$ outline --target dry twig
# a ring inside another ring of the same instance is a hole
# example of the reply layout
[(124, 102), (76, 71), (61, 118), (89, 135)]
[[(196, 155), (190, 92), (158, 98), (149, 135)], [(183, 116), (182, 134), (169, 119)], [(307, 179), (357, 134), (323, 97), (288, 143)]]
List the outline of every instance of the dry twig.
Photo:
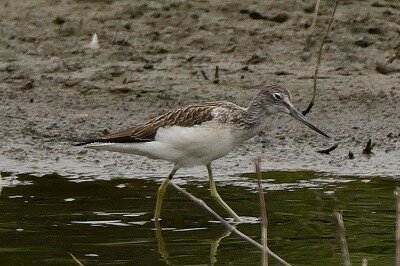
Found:
[(339, 212), (335, 212), (335, 216), (337, 220), (338, 226), (339, 235), (340, 239), (341, 246), (341, 250), (343, 261), (343, 265), (346, 266), (351, 266), (350, 257), (347, 242), (345, 233), (345, 229), (342, 214)]
[[(174, 182), (170, 182), (170, 186), (171, 186), (194, 202), (205, 210), (212, 215), (218, 220), (230, 231), (243, 239), (248, 242), (252, 244), (262, 251), (265, 251), (263, 246), (257, 242), (241, 232), (234, 226), (230, 224), (213, 210), (202, 200), (195, 197), (174, 183)], [(276, 254), (273, 252), (268, 248), (267, 247), (266, 252), (267, 252), (281, 264), (284, 265), (291, 265), (285, 261)]]
[(219, 67), (220, 66), (216, 65), (214, 77), (213, 83), (216, 84), (220, 83), (219, 82)]
[(371, 155), (373, 154), (372, 150), (374, 146), (374, 143), (372, 143), (372, 139), (369, 139), (367, 143), (365, 148), (363, 149), (362, 154), (367, 155)]
[(301, 113), (304, 115), (308, 114), (311, 109), (313, 106), (315, 101), (317, 89), (317, 78), (321, 61), (322, 55), (322, 49), (325, 42), (328, 34), (330, 30), (334, 17), (337, 8), (338, 0), (336, 0), (334, 6), (329, 23), (321, 42), (318, 52), (317, 57), (317, 63), (314, 71), (313, 86), (313, 92), (311, 101), (307, 108)]
[(316, 22), (318, 15), (319, 8), (321, 0), (316, 0), (316, 1), (313, 17), (312, 23), (310, 27), (310, 29), (311, 35), (314, 31), (314, 27), (315, 29)]
[(83, 264), (71, 253), (69, 253), (71, 257), (76, 264), (80, 266), (84, 266), (84, 264)]
[[(255, 167), (257, 175), (258, 183), (259, 194), (262, 223), (261, 230), (262, 228), (262, 243), (265, 251), (266, 249), (267, 251), (267, 233), (268, 223), (266, 210), (266, 206), (265, 199), (262, 186), (261, 183), (262, 176), (261, 167), (261, 161), (260, 157), (257, 157), (255, 161)], [(263, 254), (263, 266), (267, 266), (268, 264), (268, 253), (264, 251)]]
[(206, 73), (202, 68), (200, 71), (205, 80), (209, 80), (209, 79)]
[(329, 155), (330, 153), (331, 152), (337, 148), (338, 147), (338, 143), (335, 143), (334, 145), (326, 149), (316, 151), (319, 153), (324, 154), (325, 154)]
[[(216, 65), (214, 75), (214, 77), (212, 81), (214, 84), (218, 84), (220, 80), (219, 77), (219, 67), (220, 66)], [(209, 80), (210, 79), (207, 74), (204, 70), (205, 69), (201, 69), (200, 72), (204, 78), (205, 80)]]

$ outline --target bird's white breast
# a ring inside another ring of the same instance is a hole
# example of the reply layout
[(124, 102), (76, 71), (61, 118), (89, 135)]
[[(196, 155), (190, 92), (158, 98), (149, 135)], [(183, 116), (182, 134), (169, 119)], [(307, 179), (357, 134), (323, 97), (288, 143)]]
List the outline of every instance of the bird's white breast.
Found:
[(155, 141), (136, 143), (95, 143), (89, 144), (85, 147), (104, 150), (134, 154), (143, 155), (151, 158), (169, 161), (181, 167), (189, 167), (197, 165), (206, 165), (210, 163), (214, 160), (222, 157), (227, 154), (239, 144), (243, 142), (229, 126), (211, 122), (192, 127), (187, 127), (173, 126), (159, 129), (155, 137)]
[(166, 128), (162, 128), (158, 131), (154, 142), (146, 143), (151, 146), (152, 153), (157, 153), (158, 157), (173, 162), (182, 166), (190, 166), (202, 164), (206, 164), (225, 155), (231, 151), (236, 145), (234, 136), (229, 128), (225, 127), (213, 127), (216, 125), (206, 123), (200, 126), (190, 127), (181, 127), (175, 126)]

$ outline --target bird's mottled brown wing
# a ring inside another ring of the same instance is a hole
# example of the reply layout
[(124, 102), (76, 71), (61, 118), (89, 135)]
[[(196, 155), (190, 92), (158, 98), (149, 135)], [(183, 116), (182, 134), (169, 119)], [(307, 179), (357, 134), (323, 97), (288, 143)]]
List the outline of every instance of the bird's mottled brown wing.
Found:
[(97, 142), (112, 142), (116, 143), (139, 142), (146, 142), (153, 141), (159, 128), (171, 126), (177, 126), (188, 127), (201, 124), (208, 121), (212, 120), (214, 117), (212, 113), (214, 108), (216, 107), (215, 103), (207, 103), (209, 104), (195, 105), (174, 110), (152, 119), (145, 123), (98, 138), (81, 142), (76, 145), (82, 145)]

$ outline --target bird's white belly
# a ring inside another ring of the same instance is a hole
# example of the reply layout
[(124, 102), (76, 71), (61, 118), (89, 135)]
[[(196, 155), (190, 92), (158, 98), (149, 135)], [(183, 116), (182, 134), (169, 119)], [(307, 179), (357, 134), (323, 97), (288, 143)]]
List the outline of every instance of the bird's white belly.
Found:
[(197, 165), (205, 165), (216, 159), (220, 158), (227, 154), (238, 145), (235, 136), (228, 127), (215, 127), (215, 125), (203, 126), (181, 127), (176, 126), (159, 129), (157, 133), (154, 141), (138, 143), (105, 143), (89, 144), (87, 147), (91, 148), (142, 155), (152, 158), (166, 160), (182, 167), (189, 167)]
[(160, 129), (157, 133), (155, 142), (143, 143), (145, 149), (156, 157), (173, 162), (178, 165), (185, 167), (197, 165), (204, 165), (227, 154), (236, 146), (235, 144), (234, 137), (228, 128), (202, 127), (203, 126), (193, 127), (173, 127)]

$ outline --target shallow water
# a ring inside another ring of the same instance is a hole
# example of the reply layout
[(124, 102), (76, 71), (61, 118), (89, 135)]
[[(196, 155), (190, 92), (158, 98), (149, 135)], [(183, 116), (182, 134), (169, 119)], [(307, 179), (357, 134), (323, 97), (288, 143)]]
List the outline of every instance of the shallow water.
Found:
[[(159, 184), (153, 179), (145, 180), (129, 179), (98, 180), (82, 182), (53, 174), (40, 177), (3, 173), (4, 186), (0, 199), (0, 265), (41, 265), (45, 264), (74, 265), (69, 252), (86, 265), (152, 265), (156, 264), (191, 265), (206, 264), (229, 265), (260, 265), (261, 253), (255, 248), (234, 235), (228, 235), (223, 226), (191, 202), (171, 188), (167, 191), (163, 209), (161, 227), (156, 228), (151, 220), (155, 204), (155, 194)], [(395, 217), (393, 191), (398, 184), (396, 180), (380, 178), (337, 177), (313, 172), (264, 172), (268, 217), (268, 236), (270, 248), (287, 261), (296, 265), (338, 265), (341, 260), (337, 228), (333, 218), (333, 212), (342, 210), (348, 238), (348, 243), (353, 265), (359, 264), (364, 257), (368, 259), (369, 265), (392, 265), (394, 261), (395, 245), (394, 241)], [(259, 203), (254, 174), (244, 174), (237, 178), (236, 186), (217, 183), (221, 195), (239, 215), (245, 216), (245, 223), (238, 225), (238, 229), (260, 242)], [(203, 200), (224, 217), (228, 215), (209, 197), (208, 184), (205, 179), (189, 180), (189, 183), (181, 186)]]

